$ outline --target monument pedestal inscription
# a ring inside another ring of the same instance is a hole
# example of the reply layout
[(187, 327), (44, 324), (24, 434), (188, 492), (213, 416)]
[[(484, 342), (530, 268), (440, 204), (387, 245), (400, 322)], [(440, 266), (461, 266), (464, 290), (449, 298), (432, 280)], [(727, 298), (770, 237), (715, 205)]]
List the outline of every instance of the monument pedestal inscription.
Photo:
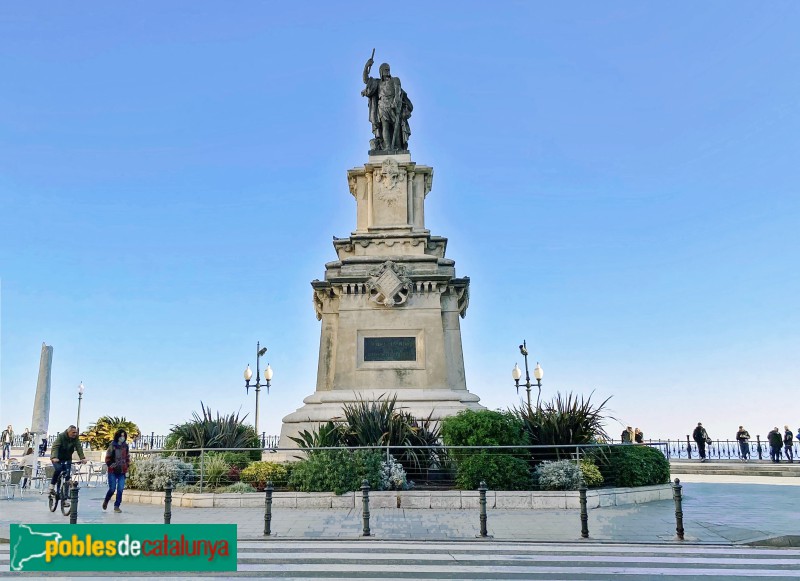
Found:
[[(289, 437), (318, 427), (319, 423), (342, 417), (343, 403), (397, 396), (398, 405), (418, 418), (442, 419), (465, 409), (483, 409), (477, 397), (466, 389), (459, 317), (465, 317), (469, 301), (469, 279), (456, 277), (454, 261), (445, 257), (447, 238), (432, 236), (425, 227), (424, 201), (432, 186), (433, 168), (412, 162), (409, 152), (388, 149), (371, 153), (366, 164), (348, 171), (349, 190), (356, 200), (356, 228), (348, 238), (335, 238), (333, 243), (338, 259), (326, 264), (325, 279), (312, 281), (314, 307), (321, 329), (316, 391), (304, 399), (304, 406), (283, 419), (280, 447), (295, 447)], [(406, 140), (409, 133), (406, 116), (397, 126)], [(409, 100), (397, 83), (395, 95), (402, 104)], [(370, 114), (380, 109), (382, 101), (370, 100)], [(377, 127), (371, 145), (382, 145)], [(388, 66), (381, 66), (382, 74), (388, 74)]]

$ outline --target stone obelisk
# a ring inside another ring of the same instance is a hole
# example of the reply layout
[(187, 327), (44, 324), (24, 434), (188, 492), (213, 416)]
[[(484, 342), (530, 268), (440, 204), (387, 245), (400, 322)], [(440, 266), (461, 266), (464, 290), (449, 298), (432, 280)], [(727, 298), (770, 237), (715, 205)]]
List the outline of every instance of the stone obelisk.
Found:
[[(481, 409), (479, 398), (467, 390), (463, 361), (460, 318), (465, 316), (469, 301), (469, 278), (456, 276), (454, 260), (445, 257), (447, 238), (432, 235), (425, 225), (424, 202), (433, 184), (433, 168), (413, 162), (407, 150), (407, 117), (396, 128), (381, 126), (384, 90), (393, 91), (394, 99), (408, 110), (411, 105), (398, 80), (389, 75), (389, 65), (381, 65), (381, 81), (367, 77), (372, 59), (365, 68), (366, 97), (378, 95), (369, 103), (375, 136), (367, 163), (348, 171), (349, 190), (356, 203), (356, 228), (348, 238), (333, 238), (337, 260), (326, 264), (325, 279), (312, 281), (314, 309), (321, 326), (316, 392), (304, 399), (305, 405), (283, 419), (280, 447), (295, 447), (289, 437), (341, 416), (343, 403), (397, 396), (398, 404), (418, 418), (441, 419), (465, 409)], [(395, 148), (387, 147), (382, 136), (395, 136)]]
[(30, 430), (33, 435), (33, 442), (37, 442), (37, 438), (45, 437), (48, 433), (49, 425), (51, 381), (51, 373), (53, 353), (53, 347), (42, 343), (39, 371), (36, 390)]

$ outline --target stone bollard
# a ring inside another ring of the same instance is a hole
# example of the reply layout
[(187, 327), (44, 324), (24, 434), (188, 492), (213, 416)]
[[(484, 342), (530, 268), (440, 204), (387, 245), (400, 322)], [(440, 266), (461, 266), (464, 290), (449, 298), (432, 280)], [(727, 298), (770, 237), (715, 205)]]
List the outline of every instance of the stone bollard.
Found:
[(272, 507), (274, 486), (271, 480), (266, 482), (265, 491), (265, 505), (264, 528), (264, 536), (270, 536), (271, 534)]
[(77, 481), (73, 480), (71, 481), (70, 496), (70, 505), (69, 520), (70, 524), (77, 524), (78, 508), (78, 490), (79, 490)]
[(587, 499), (587, 489), (585, 485), (581, 484), (579, 491), (580, 510), (581, 530), (581, 538), (589, 538), (588, 522)]
[(169, 478), (165, 486), (164, 509), (164, 524), (171, 524), (171, 512), (173, 483)]
[(676, 530), (677, 536), (679, 540), (684, 540), (683, 514), (682, 507), (682, 487), (679, 478), (675, 478), (673, 488), (673, 496), (675, 504)]
[(369, 492), (370, 488), (368, 480), (364, 479), (361, 487), (363, 499), (363, 514), (363, 527), (362, 536), (371, 536), (370, 525), (369, 498)]
[(487, 485), (485, 481), (481, 481), (478, 488), (480, 499), (479, 497), (480, 519), (480, 537), (484, 538), (488, 537), (487, 524), (487, 508), (486, 493), (488, 489)]

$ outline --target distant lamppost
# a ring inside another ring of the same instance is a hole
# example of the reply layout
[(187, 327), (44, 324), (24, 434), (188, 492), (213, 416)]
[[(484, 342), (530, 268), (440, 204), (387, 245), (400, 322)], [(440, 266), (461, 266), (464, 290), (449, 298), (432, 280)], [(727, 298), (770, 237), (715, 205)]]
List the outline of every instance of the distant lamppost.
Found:
[(80, 415), (82, 398), (85, 388), (83, 383), (81, 382), (78, 387), (78, 408), (77, 413), (76, 428), (80, 434)]
[[(524, 387), (526, 387), (528, 408), (531, 409), (531, 389), (532, 385), (528, 365), (528, 353), (525, 340), (523, 344), (519, 346), (520, 352), (523, 355), (525, 364), (525, 382)], [(534, 376), (538, 390), (537, 401), (537, 409), (539, 409), (541, 392), (541, 381), (543, 377), (543, 370), (537, 361), (534, 371)], [(515, 381), (517, 392), (519, 394), (520, 381), (522, 374), (521, 370), (516, 363), (512, 373), (512, 377)]]
[[(260, 341), (257, 344), (257, 364), (255, 388), (256, 396), (255, 419), (255, 431), (257, 436), (259, 433), (259, 396), (262, 385), (260, 382), (260, 359), (267, 351), (266, 347), (260, 348)], [(264, 372), (265, 385), (268, 394), (273, 375), (273, 371), (268, 362), (268, 364)], [(246, 382), (246, 390), (249, 395), (250, 380), (254, 376), (249, 364), (244, 372), (244, 378)]]

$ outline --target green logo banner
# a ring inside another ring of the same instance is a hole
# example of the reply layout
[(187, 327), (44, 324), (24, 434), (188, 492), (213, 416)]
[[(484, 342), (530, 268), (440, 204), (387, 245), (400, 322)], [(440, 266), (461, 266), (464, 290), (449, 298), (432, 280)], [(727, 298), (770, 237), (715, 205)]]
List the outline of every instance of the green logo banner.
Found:
[(10, 528), (10, 571), (235, 571), (237, 567), (237, 526), (233, 524), (78, 524), (74, 525), (12, 524)]

